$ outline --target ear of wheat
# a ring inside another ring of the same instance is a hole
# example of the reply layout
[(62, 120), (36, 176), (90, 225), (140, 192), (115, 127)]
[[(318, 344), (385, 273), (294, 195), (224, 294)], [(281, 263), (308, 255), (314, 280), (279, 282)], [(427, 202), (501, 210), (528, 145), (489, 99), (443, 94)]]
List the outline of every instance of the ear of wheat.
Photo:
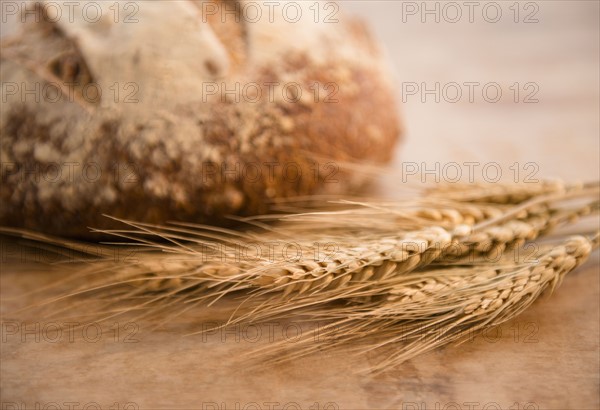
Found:
[[(394, 347), (394, 351), (380, 365), (379, 370), (395, 365), (419, 353), (460, 339), (466, 331), (474, 331), (498, 324), (515, 316), (528, 306), (547, 288), (554, 289), (565, 274), (583, 261), (599, 240), (577, 237), (543, 254), (534, 262), (518, 260), (509, 252), (579, 218), (598, 211), (598, 184), (568, 184), (555, 182), (536, 185), (485, 185), (438, 187), (419, 199), (400, 202), (368, 201), (338, 201), (345, 209), (313, 209), (303, 213), (247, 219), (254, 229), (243, 231), (181, 223), (159, 226), (124, 220), (127, 229), (103, 231), (125, 241), (106, 245), (106, 249), (123, 245), (139, 251), (131, 261), (98, 260), (78, 268), (69, 292), (57, 299), (70, 301), (72, 296), (98, 295), (106, 301), (100, 319), (107, 319), (128, 312), (139, 312), (139, 317), (163, 318), (214, 303), (229, 294), (242, 297), (225, 326), (245, 322), (294, 317), (329, 321), (330, 325), (321, 330), (321, 337), (336, 336), (331, 346), (359, 342), (367, 335), (378, 341), (363, 349)], [(295, 257), (273, 259), (268, 243), (294, 244)], [(289, 359), (316, 351), (318, 347), (307, 340), (295, 345), (295, 351), (277, 357)], [(77, 244), (27, 232), (26, 237), (61, 247), (81, 250)], [(283, 353), (285, 346), (271, 346), (269, 351)], [(334, 252), (323, 251), (323, 244), (334, 244)], [(5, 233), (22, 234), (4, 229)]]
[[(598, 248), (598, 235), (593, 239), (577, 236), (570, 238), (560, 245), (543, 251), (536, 262), (503, 261), (498, 267), (467, 266), (455, 268), (426, 269), (410, 275), (396, 277), (386, 284), (387, 292), (378, 300), (367, 305), (336, 307), (328, 309), (311, 309), (301, 313), (316, 319), (331, 319), (329, 324), (315, 332), (306, 335), (291, 346), (281, 343), (253, 353), (264, 355), (274, 362), (298, 358), (326, 347), (359, 344), (356, 349), (359, 354), (387, 347), (391, 348), (382, 361), (368, 370), (377, 371), (394, 366), (419, 354), (450, 343), (467, 339), (480, 331), (500, 324), (515, 317), (528, 307), (547, 289), (553, 291), (567, 274), (586, 260), (593, 248)], [(376, 341), (364, 346), (364, 337), (376, 334)]]
[[(199, 275), (191, 274), (185, 267), (179, 268), (187, 274), (173, 278), (152, 274), (159, 269), (142, 265), (147, 274), (149, 288), (168, 287), (167, 279), (175, 290), (184, 279), (191, 285), (204, 281), (206, 286), (216, 290), (212, 292), (203, 289), (196, 299), (188, 297), (188, 301), (194, 302), (220, 296), (227, 292), (248, 289), (252, 290), (250, 298), (259, 299), (260, 306), (252, 308), (248, 314), (237, 319), (242, 321), (249, 318), (264, 319), (306, 306), (343, 299), (358, 298), (362, 299), (378, 295), (382, 290), (382, 285), (389, 277), (407, 274), (432, 263), (444, 263), (455, 262), (468, 255), (491, 259), (502, 255), (506, 249), (517, 247), (566, 220), (589, 213), (598, 206), (596, 202), (573, 209), (558, 211), (547, 206), (537, 206), (526, 212), (515, 215), (514, 219), (470, 233), (470, 228), (462, 223), (454, 226), (452, 231), (435, 226), (415, 231), (407, 231), (381, 238), (365, 238), (352, 242), (343, 237), (330, 237), (339, 247), (333, 258), (322, 260), (313, 257), (317, 252), (313, 241), (301, 245), (301, 254), (306, 256), (296, 261), (275, 261), (264, 258), (245, 265), (238, 254), (222, 257), (220, 263), (209, 263), (199, 267), (196, 261), (210, 259), (205, 255), (193, 255), (180, 262), (191, 266)], [(180, 233), (170, 233), (164, 228), (152, 231), (172, 240), (182, 240)], [(458, 217), (453, 218), (459, 223), (466, 219), (458, 206), (453, 211)], [(264, 235), (263, 241), (274, 241), (279, 237)], [(134, 224), (148, 230), (157, 229)], [(223, 264), (223, 259), (235, 262)], [(436, 209), (429, 209), (427, 213), (432, 214)], [(468, 216), (474, 213), (469, 209)]]

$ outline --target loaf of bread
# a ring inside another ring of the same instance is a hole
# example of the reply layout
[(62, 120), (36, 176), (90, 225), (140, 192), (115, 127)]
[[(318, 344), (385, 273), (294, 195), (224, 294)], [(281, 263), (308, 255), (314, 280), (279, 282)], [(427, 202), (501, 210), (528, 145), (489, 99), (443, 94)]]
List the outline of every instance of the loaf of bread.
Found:
[(90, 227), (101, 228), (112, 222), (102, 214), (151, 223), (175, 220), (203, 223), (220, 223), (229, 215), (249, 215), (267, 212), (275, 199), (302, 195), (351, 192), (365, 182), (358, 174), (344, 170), (343, 164), (351, 162), (381, 165), (389, 161), (401, 130), (393, 97), (393, 86), (382, 54), (361, 22), (345, 15), (334, 2), (168, 1), (124, 2), (43, 2), (25, 3), (9, 10), (17, 26), (12, 34), (2, 38), (2, 77), (1, 148), (2, 176), (0, 224), (27, 228), (65, 236), (90, 237)]

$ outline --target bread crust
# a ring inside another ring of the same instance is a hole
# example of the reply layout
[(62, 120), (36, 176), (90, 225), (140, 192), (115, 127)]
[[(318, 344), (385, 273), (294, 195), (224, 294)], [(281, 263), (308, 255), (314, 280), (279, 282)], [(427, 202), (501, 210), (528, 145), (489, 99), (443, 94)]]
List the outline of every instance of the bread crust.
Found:
[[(214, 33), (229, 54), (227, 75), (216, 75), (220, 62), (202, 75), (202, 87), (183, 88), (197, 94), (169, 100), (159, 106), (143, 103), (122, 111), (94, 102), (63, 98), (58, 101), (33, 102), (14, 97), (2, 108), (2, 179), (0, 223), (67, 236), (92, 238), (89, 227), (104, 228), (114, 225), (102, 214), (151, 223), (162, 223), (171, 220), (205, 223), (224, 223), (228, 215), (250, 215), (268, 212), (270, 203), (279, 198), (326, 193), (348, 193), (363, 186), (365, 179), (342, 167), (344, 163), (353, 162), (382, 165), (390, 160), (401, 131), (390, 80), (378, 49), (361, 22), (347, 20), (334, 28), (321, 27), (316, 39), (293, 47), (280, 40), (272, 48), (284, 51), (259, 60), (252, 49), (272, 44), (260, 38), (270, 27), (248, 27), (247, 39), (241, 39), (244, 30), (225, 30), (228, 25), (213, 21)], [(3, 48), (2, 75), (8, 82), (30, 84), (46, 81), (24, 65), (18, 56), (47, 64), (57, 50), (69, 49), (86, 61), (91, 83), (103, 76), (103, 70), (85, 57), (98, 50), (86, 48), (80, 37), (68, 35), (70, 28), (43, 29), (38, 25), (13, 46)], [(320, 49), (316, 52), (312, 41), (318, 41)], [(41, 38), (43, 47), (33, 46)]]

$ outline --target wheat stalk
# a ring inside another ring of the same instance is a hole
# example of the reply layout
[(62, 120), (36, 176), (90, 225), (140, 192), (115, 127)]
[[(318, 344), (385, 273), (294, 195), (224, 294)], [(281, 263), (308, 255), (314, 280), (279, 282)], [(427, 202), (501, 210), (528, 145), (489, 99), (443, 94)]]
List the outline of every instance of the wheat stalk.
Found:
[(542, 253), (537, 262), (528, 263), (505, 261), (500, 267), (484, 268), (477, 266), (454, 268), (429, 269), (409, 275), (395, 277), (393, 281), (386, 284), (387, 290), (381, 299), (365, 305), (308, 309), (297, 313), (315, 320), (329, 319), (330, 323), (316, 331), (305, 335), (289, 349), (286, 343), (280, 343), (251, 352), (271, 362), (297, 359), (326, 347), (342, 345), (364, 344), (367, 336), (367, 347), (358, 347), (356, 351), (360, 354), (387, 347), (392, 349), (380, 363), (369, 369), (376, 372), (395, 366), (419, 354), (450, 343), (471, 337), (477, 332), (500, 324), (515, 317), (534, 302), (547, 289), (554, 290), (568, 273), (585, 261), (594, 247), (598, 247), (598, 235), (591, 240), (581, 236), (574, 236), (560, 245)]
[[(481, 269), (483, 265), (498, 261), (504, 251), (509, 248), (515, 248), (528, 240), (536, 239), (544, 227), (548, 228), (565, 219), (570, 220), (575, 215), (588, 214), (590, 206), (585, 207), (556, 215), (550, 211), (545, 219), (537, 217), (532, 221), (538, 224), (515, 221), (508, 222), (498, 227), (491, 227), (475, 236), (467, 236), (464, 243), (456, 239), (454, 244), (462, 245), (457, 248), (446, 242), (440, 246), (432, 241), (426, 242), (429, 247), (425, 252), (416, 252), (410, 255), (396, 251), (396, 255), (392, 257), (384, 253), (380, 253), (380, 259), (368, 261), (364, 258), (351, 260), (357, 264), (353, 266), (348, 263), (344, 263), (348, 270), (338, 272), (338, 277), (347, 278), (334, 286), (310, 289), (311, 279), (305, 279), (307, 273), (297, 272), (283, 284), (276, 282), (281, 276), (280, 270), (275, 272), (275, 279), (258, 284), (263, 290), (257, 294), (262, 296), (269, 295), (268, 300), (230, 323), (235, 323), (250, 320), (261, 320), (282, 318), (291, 312), (308, 307), (317, 306), (339, 300), (367, 303), (389, 292), (393, 293), (391, 288), (397, 279), (403, 282), (405, 278), (412, 279), (421, 277), (421, 270), (432, 264), (436, 266), (460, 263), (477, 265), (475, 269)], [(279, 297), (263, 289), (269, 286), (276, 290), (284, 286), (284, 294)], [(416, 239), (407, 239), (406, 244), (415, 245)], [(425, 295), (417, 292), (415, 297), (423, 297), (428, 300)], [(465, 256), (468, 253), (469, 257), (457, 259), (457, 256)], [(293, 291), (297, 291), (295, 298), (290, 296)], [(452, 256), (448, 256), (449, 249), (454, 252)], [(414, 276), (409, 276), (412, 271), (417, 271)], [(409, 249), (421, 249), (417, 246)], [(460, 255), (455, 252), (458, 248)], [(546, 223), (541, 224), (540, 219)]]
[(598, 211), (599, 207), (599, 201), (594, 201), (573, 209), (563, 210), (544, 207), (538, 208), (536, 212), (531, 212), (521, 219), (515, 219), (493, 226), (489, 226), (476, 232), (471, 232), (467, 235), (456, 237), (451, 245), (445, 248), (441, 256), (437, 261), (444, 263), (455, 261), (467, 255), (475, 255), (485, 257), (492, 260), (501, 256), (505, 251), (522, 246), (527, 241), (534, 240), (540, 236), (548, 233), (563, 224), (576, 222), (580, 218)]
[[(111, 267), (93, 263), (85, 273), (86, 281), (71, 293), (75, 295), (100, 291), (110, 295), (108, 306), (114, 301), (137, 301), (134, 309), (142, 311), (143, 316), (157, 313), (166, 307), (182, 306), (183, 311), (204, 304), (210, 304), (230, 293), (245, 290), (244, 302), (233, 312), (229, 323), (280, 317), (309, 306), (319, 306), (338, 300), (366, 303), (388, 291), (388, 281), (429, 265), (464, 262), (465, 256), (485, 257), (518, 246), (555, 226), (596, 209), (593, 204), (562, 210), (541, 202), (513, 214), (510, 220), (503, 222), (500, 217), (514, 208), (470, 204), (465, 207), (461, 203), (447, 202), (442, 205), (420, 208), (411, 202), (409, 210), (402, 209), (402, 218), (412, 215), (432, 221), (426, 228), (415, 231), (402, 231), (406, 226), (402, 221), (397, 231), (393, 226), (387, 231), (380, 229), (375, 237), (353, 233), (351, 237), (302, 231), (303, 216), (310, 219), (328, 217), (330, 213), (297, 215), (283, 220), (292, 222), (292, 229), (267, 230), (261, 233), (244, 233), (215, 228), (196, 229), (193, 225), (162, 227), (127, 221), (132, 230), (102, 231), (136, 241), (139, 245), (162, 250), (163, 254), (140, 254), (136, 261)], [(297, 234), (303, 257), (296, 261), (272, 261), (265, 254), (253, 261), (240, 258), (240, 250), (253, 240), (265, 242), (284, 239)], [(334, 256), (325, 260), (315, 258), (316, 250), (312, 241), (317, 239), (335, 241), (339, 248)], [(359, 214), (366, 209), (379, 213), (390, 209), (392, 205), (372, 207), (360, 203)], [(473, 227), (491, 219), (502, 221), (473, 233)], [(208, 255), (205, 246), (225, 245), (215, 254)], [(116, 273), (94, 280), (90, 278), (112, 269)], [(163, 238), (167, 243), (157, 243), (145, 237), (154, 235)], [(446, 230), (434, 222), (445, 222)]]
[(475, 183), (439, 184), (427, 191), (427, 195), (431, 197), (438, 198), (449, 199), (462, 202), (479, 203), (488, 203), (512, 205), (519, 204), (536, 197), (554, 194), (555, 195), (562, 195), (580, 191), (586, 188), (589, 184), (577, 183), (568, 183), (558, 180), (544, 180), (533, 183)]
[[(367, 293), (368, 285), (373, 285), (375, 295), (381, 288), (380, 284), (392, 276), (405, 275), (416, 269), (434, 263), (447, 263), (470, 253), (486, 258), (490, 256), (499, 257), (507, 249), (518, 247), (526, 241), (535, 239), (543, 232), (547, 232), (559, 224), (578, 216), (588, 214), (597, 207), (597, 203), (561, 212), (539, 206), (521, 220), (517, 219), (486, 228), (479, 232), (466, 235), (461, 234), (469, 227), (460, 224), (453, 232), (436, 227), (408, 233), (399, 238), (390, 237), (363, 243), (357, 247), (346, 247), (336, 254), (335, 260), (328, 263), (320, 263), (310, 260), (303, 260), (296, 263), (262, 264), (252, 270), (244, 272), (245, 277), (235, 276), (233, 280), (249, 282), (261, 289), (260, 295), (272, 292), (280, 292), (287, 309), (292, 309), (296, 304), (311, 303), (306, 299), (318, 299), (330, 301), (339, 298), (350, 298), (353, 291), (359, 292), (363, 298)], [(288, 300), (291, 294), (308, 297), (292, 300)], [(272, 299), (268, 309), (273, 310), (275, 303)]]
[[(364, 295), (365, 284), (377, 284), (392, 275), (401, 275), (434, 262), (448, 263), (470, 254), (499, 256), (507, 249), (517, 247), (559, 224), (597, 209), (597, 205), (587, 205), (561, 212), (544, 203), (535, 204), (512, 215), (512, 219), (473, 232), (474, 225), (498, 219), (512, 207), (479, 206), (446, 201), (443, 205), (420, 207), (418, 202), (411, 202), (409, 208), (396, 204), (396, 213), (390, 205), (355, 203), (359, 210), (342, 211), (344, 215), (353, 217), (359, 227), (367, 220), (374, 219), (372, 214), (363, 215), (365, 210), (401, 221), (397, 225), (389, 224), (387, 230), (379, 229), (376, 236), (360, 235), (349, 227), (346, 231), (324, 234), (302, 225), (311, 220), (322, 223), (324, 219), (337, 218), (340, 213), (312, 213), (285, 217), (283, 222), (293, 222), (284, 227), (259, 234), (248, 234), (216, 228), (199, 230), (192, 226), (163, 227), (124, 221), (134, 229), (117, 231), (100, 231), (132, 240), (139, 245), (168, 252), (166, 256), (153, 254), (133, 263), (117, 267), (119, 274), (115, 284), (127, 283), (136, 285), (139, 293), (164, 290), (170, 292), (182, 286), (189, 290), (189, 282), (194, 282), (202, 299), (210, 298), (205, 289), (216, 289), (215, 294), (220, 296), (228, 290), (254, 289), (259, 296), (271, 294), (287, 301), (290, 295), (306, 295), (329, 300), (352, 296), (353, 286)], [(296, 243), (299, 247), (301, 256), (297, 261), (275, 261), (262, 254), (254, 260), (246, 260), (239, 255), (253, 242), (285, 241), (300, 236)], [(320, 256), (317, 246), (332, 241), (338, 248), (334, 255)], [(427, 227), (417, 230), (406, 230), (405, 220), (412, 217)], [(169, 242), (161, 245), (145, 237), (157, 236)], [(547, 193), (549, 188), (535, 190), (527, 186), (528, 191)], [(506, 196), (511, 197), (508, 187), (501, 187)], [(515, 190), (520, 193), (524, 188), (516, 185)], [(108, 285), (106, 279), (96, 286)], [(212, 254), (206, 250), (219, 250)]]
[[(556, 227), (598, 211), (597, 186), (553, 183), (539, 186), (502, 186), (492, 195), (482, 186), (440, 188), (429, 197), (405, 202), (339, 201), (351, 209), (277, 216), (275, 225), (266, 217), (246, 220), (263, 230), (238, 231), (181, 223), (164, 227), (124, 220), (129, 229), (99, 231), (125, 239), (129, 248), (151, 251), (138, 253), (132, 262), (97, 261), (80, 270), (75, 279), (83, 279), (83, 284), (57, 299), (66, 300), (73, 296), (96, 293), (107, 297), (108, 318), (133, 310), (141, 312), (141, 316), (156, 315), (170, 307), (180, 312), (214, 302), (228, 294), (237, 293), (243, 298), (227, 324), (296, 315), (333, 321), (330, 329), (342, 329), (342, 336), (334, 344), (355, 341), (370, 333), (384, 339), (378, 346), (390, 345), (401, 336), (406, 343), (390, 359), (390, 364), (395, 364), (417, 353), (456, 339), (462, 329), (476, 330), (502, 317), (499, 312), (517, 314), (520, 310), (512, 301), (524, 299), (519, 296), (524, 289), (534, 290), (535, 297), (549, 284), (554, 287), (564, 274), (583, 260), (589, 251), (584, 238), (573, 239), (554, 253), (545, 254), (538, 265), (509, 261), (507, 251), (546, 234)], [(301, 253), (297, 260), (274, 260), (262, 249), (253, 260), (241, 257), (255, 242), (290, 241), (296, 242)], [(443, 343), (433, 339), (428, 330), (414, 339), (423, 326), (428, 329), (441, 324), (448, 327)], [(333, 254), (318, 258), (319, 243), (335, 242), (339, 249)], [(37, 235), (27, 237), (71, 248), (78, 248), (75, 244)], [(497, 269), (489, 267), (490, 256), (503, 256), (503, 266)], [(562, 202), (574, 198), (592, 202), (561, 207)], [(308, 345), (298, 350), (297, 355), (309, 354), (316, 347)], [(115, 307), (121, 302), (126, 305), (121, 310)], [(485, 323), (474, 318), (489, 318)]]

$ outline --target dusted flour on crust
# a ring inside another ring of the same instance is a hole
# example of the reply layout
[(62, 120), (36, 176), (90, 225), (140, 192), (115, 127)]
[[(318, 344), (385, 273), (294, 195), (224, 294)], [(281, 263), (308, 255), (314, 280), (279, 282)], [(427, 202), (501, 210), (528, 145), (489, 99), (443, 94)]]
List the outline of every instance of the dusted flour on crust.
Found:
[[(248, 215), (267, 212), (272, 199), (311, 194), (349, 192), (364, 183), (364, 178), (341, 169), (341, 163), (353, 161), (369, 164), (383, 164), (389, 161), (399, 135), (399, 124), (390, 81), (381, 54), (361, 23), (338, 12), (336, 22), (315, 21), (310, 2), (293, 2), (302, 7), (302, 17), (294, 24), (278, 12), (250, 21), (244, 14), (244, 2), (198, 2), (193, 1), (138, 1), (133, 23), (124, 23), (124, 10), (117, 20), (109, 2), (100, 2), (102, 18), (93, 22), (76, 12), (71, 19), (57, 17), (41, 2), (35, 7), (41, 18), (31, 13), (19, 18), (21, 31), (2, 40), (2, 79), (10, 88), (3, 89), (1, 161), (2, 179), (0, 223), (70, 236), (89, 237), (89, 227), (105, 227), (109, 221), (102, 214), (153, 223), (175, 220), (217, 223), (229, 214)], [(238, 15), (223, 12), (225, 8), (237, 10)]]

